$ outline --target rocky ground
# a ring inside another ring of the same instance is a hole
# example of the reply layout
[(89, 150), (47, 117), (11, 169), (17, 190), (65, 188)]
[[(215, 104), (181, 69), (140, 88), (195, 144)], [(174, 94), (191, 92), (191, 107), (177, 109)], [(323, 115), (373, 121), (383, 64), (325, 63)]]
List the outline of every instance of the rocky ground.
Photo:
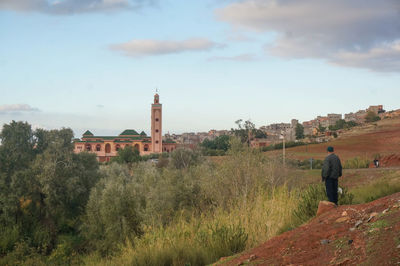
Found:
[(346, 205), (332, 208), (316, 217), (306, 224), (295, 229), (284, 233), (255, 248), (232, 257), (222, 258), (216, 265), (356, 265), (400, 265), (400, 192), (366, 204), (354, 205)]

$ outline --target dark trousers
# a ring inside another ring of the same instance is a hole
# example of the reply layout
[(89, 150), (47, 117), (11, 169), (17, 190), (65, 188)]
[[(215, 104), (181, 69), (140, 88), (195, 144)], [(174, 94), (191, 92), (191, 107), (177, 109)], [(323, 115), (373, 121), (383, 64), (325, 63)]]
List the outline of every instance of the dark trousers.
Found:
[(337, 206), (338, 200), (338, 179), (328, 178), (325, 181), (326, 191), (329, 201), (335, 203)]

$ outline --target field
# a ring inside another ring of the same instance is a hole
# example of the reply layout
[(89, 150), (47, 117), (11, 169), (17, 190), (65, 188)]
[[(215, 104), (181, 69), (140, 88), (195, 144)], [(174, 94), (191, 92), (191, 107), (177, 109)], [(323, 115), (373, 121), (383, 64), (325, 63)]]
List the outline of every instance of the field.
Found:
[[(391, 164), (390, 166), (400, 166), (400, 161), (398, 157), (400, 154), (400, 118), (395, 118), (391, 119), (385, 119), (373, 124), (370, 124), (359, 126), (343, 132), (338, 138), (328, 143), (306, 145), (286, 149), (287, 158), (302, 160), (311, 158), (318, 159), (324, 159), (326, 155), (326, 147), (329, 145), (334, 147), (336, 152), (342, 160), (346, 160), (358, 157), (365, 159), (373, 160), (378, 155), (382, 158), (397, 155), (395, 164)], [(266, 152), (267, 155), (280, 155), (282, 151), (272, 151), (270, 152)]]

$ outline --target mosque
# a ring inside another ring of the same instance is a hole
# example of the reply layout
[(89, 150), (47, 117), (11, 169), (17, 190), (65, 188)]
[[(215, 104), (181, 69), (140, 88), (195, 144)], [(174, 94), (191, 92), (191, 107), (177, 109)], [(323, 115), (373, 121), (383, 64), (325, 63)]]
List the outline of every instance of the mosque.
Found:
[(140, 133), (133, 129), (127, 129), (117, 136), (96, 136), (88, 130), (84, 133), (81, 139), (74, 139), (74, 152), (77, 153), (85, 151), (95, 153), (97, 156), (98, 161), (102, 162), (109, 161), (111, 157), (117, 156), (119, 150), (129, 146), (131, 146), (139, 151), (141, 155), (158, 154), (164, 152), (170, 152), (176, 149), (176, 143), (170, 141), (168, 142), (163, 142), (162, 135), (162, 105), (159, 101), (159, 96), (156, 92), (154, 96), (154, 101), (151, 107), (151, 137), (147, 135), (144, 131)]

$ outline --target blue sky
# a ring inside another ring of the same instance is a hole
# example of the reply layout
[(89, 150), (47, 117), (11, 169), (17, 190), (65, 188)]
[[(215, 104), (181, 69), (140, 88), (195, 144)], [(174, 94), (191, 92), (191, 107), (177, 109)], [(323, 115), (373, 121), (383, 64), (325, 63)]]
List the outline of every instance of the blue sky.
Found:
[(163, 106), (163, 131), (174, 133), (215, 129), (231, 129), (237, 119), (250, 119), (258, 126), (276, 122), (289, 122), (293, 117), (302, 121), (330, 113), (344, 113), (366, 108), (370, 105), (381, 104), (388, 110), (400, 108), (400, 21), (399, 17), (400, 5), (396, 0), (340, 0), (327, 2), (319, 0), (209, 0), (195, 1), (173, 0), (62, 0), (58, 1), (36, 0), (1, 0), (0, 8), (0, 124), (8, 123), (12, 120), (24, 120), (38, 127), (52, 128), (71, 127), (78, 137), (88, 128), (96, 134), (117, 134), (127, 127), (150, 132), (150, 105), (157, 86)]

